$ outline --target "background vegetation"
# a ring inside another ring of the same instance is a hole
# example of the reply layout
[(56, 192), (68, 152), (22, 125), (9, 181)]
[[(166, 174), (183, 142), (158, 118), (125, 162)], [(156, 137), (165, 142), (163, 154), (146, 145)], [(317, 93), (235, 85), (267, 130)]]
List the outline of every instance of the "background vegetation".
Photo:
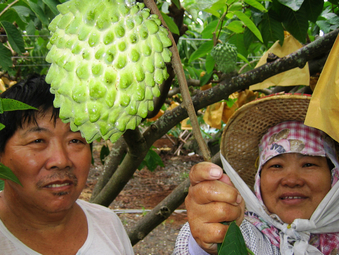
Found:
[[(339, 0), (269, 0), (265, 1), (249, 0), (184, 0), (160, 1), (144, 0), (145, 4), (154, 12), (160, 12), (172, 34), (177, 46), (171, 49), (178, 52), (180, 59), (174, 58), (168, 66), (170, 77), (161, 85), (161, 96), (155, 100), (155, 110), (150, 113), (138, 129), (127, 131), (113, 146), (111, 150), (104, 146), (102, 152), (104, 167), (103, 175), (99, 179), (90, 201), (107, 206), (112, 202), (140, 166), (146, 165), (151, 170), (161, 162), (152, 150), (152, 144), (166, 134), (179, 135), (181, 122), (188, 117), (186, 102), (183, 99), (183, 79), (187, 84), (195, 110), (203, 113), (208, 106), (218, 102), (226, 102), (230, 105), (236, 101), (228, 99), (233, 92), (247, 90), (250, 85), (260, 82), (279, 73), (298, 67), (304, 67), (308, 61), (311, 76), (316, 77), (321, 71), (338, 32), (339, 22)], [(49, 66), (45, 61), (47, 51), (46, 46), (49, 39), (48, 23), (59, 13), (56, 6), (65, 1), (59, 0), (0, 0), (0, 76), (7, 87), (33, 73), (46, 74)], [(163, 221), (184, 201), (189, 183), (186, 179), (163, 201), (142, 219), (128, 232), (133, 244), (145, 237), (151, 230)], [(214, 46), (219, 43), (230, 43), (237, 47), (237, 63), (233, 71), (227, 74), (217, 71), (214, 58), (210, 54)], [(262, 55), (277, 41), (283, 46), (286, 31), (294, 36), (305, 47), (285, 57), (272, 56), (265, 65), (255, 68), (256, 64)], [(283, 90), (295, 92), (312, 92), (307, 86), (285, 87)], [(259, 93), (268, 94), (281, 91), (282, 87), (278, 86), (258, 91)], [(219, 164), (218, 154), (212, 155), (208, 151), (203, 157)], [(175, 75), (176, 66), (183, 67), (184, 74)], [(209, 90), (200, 90), (205, 84), (209, 84)], [(175, 109), (169, 108), (174, 102), (179, 104)], [(154, 118), (160, 111), (165, 111), (160, 117)]]

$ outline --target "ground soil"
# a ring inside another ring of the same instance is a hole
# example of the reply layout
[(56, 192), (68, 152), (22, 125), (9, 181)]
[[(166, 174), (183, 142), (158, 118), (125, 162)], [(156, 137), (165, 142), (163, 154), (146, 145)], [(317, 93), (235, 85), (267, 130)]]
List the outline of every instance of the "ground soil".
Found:
[[(127, 229), (132, 227), (149, 210), (156, 206), (160, 202), (176, 187), (186, 178), (191, 167), (203, 159), (198, 155), (188, 156), (186, 152), (182, 151), (180, 155), (173, 154), (173, 149), (169, 149), (161, 144), (157, 146), (165, 167), (158, 167), (152, 172), (146, 168), (136, 171), (133, 177), (109, 207), (116, 212)], [(187, 216), (184, 203), (172, 215), (150, 233), (141, 241), (133, 247), (136, 255), (168, 255), (172, 254), (176, 238), (182, 225), (187, 221)], [(92, 190), (102, 170), (102, 166), (98, 157), (98, 149), (101, 147), (98, 145), (97, 149), (94, 149), (95, 163), (91, 169), (87, 184), (80, 198), (88, 200), (91, 195)], [(131, 212), (132, 209), (137, 209), (136, 212)]]

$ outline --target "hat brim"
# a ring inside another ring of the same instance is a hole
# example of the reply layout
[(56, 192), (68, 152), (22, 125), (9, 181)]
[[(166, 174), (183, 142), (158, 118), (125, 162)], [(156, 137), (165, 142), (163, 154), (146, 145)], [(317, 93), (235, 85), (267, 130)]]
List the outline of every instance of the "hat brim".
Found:
[(275, 94), (252, 101), (239, 108), (232, 116), (229, 120), (223, 132), (220, 147), (220, 151), (225, 158), (250, 188), (252, 191), (254, 184), (256, 171), (257, 171), (255, 164), (258, 157), (258, 145), (262, 137), (270, 127), (282, 122), (291, 120), (304, 122), (311, 97), (310, 95), (284, 94)]

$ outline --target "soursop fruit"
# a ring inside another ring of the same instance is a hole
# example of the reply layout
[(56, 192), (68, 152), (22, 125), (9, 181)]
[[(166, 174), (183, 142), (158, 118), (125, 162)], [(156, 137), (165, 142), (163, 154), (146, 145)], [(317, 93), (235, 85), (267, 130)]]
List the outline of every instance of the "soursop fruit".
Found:
[(54, 107), (60, 107), (60, 118), (65, 122), (69, 122), (72, 130), (81, 132), (88, 142), (100, 138), (109, 139), (114, 142), (128, 129), (135, 129), (148, 112), (154, 110), (153, 98), (160, 95), (159, 85), (168, 78), (166, 63), (171, 61), (171, 53), (169, 49), (171, 41), (168, 37), (168, 31), (162, 26), (158, 16), (150, 13), (143, 3), (128, 3), (123, 0), (71, 0), (57, 6), (60, 14), (53, 19), (49, 26), (52, 35), (48, 45), (49, 51), (45, 60), (51, 64), (45, 80), (51, 85), (51, 92), (55, 94)]
[(216, 62), (217, 70), (222, 72), (225, 73), (229, 73), (235, 70), (237, 59), (237, 50), (236, 46), (233, 45), (228, 43), (220, 43), (215, 46), (214, 47), (211, 52), (211, 55), (215, 61)]

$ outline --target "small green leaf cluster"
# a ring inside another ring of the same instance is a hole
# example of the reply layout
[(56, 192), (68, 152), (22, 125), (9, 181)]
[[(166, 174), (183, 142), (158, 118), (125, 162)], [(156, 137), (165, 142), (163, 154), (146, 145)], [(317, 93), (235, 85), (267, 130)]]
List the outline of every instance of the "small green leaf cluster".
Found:
[(154, 150), (155, 147), (153, 146), (152, 145), (148, 152), (146, 156), (140, 165), (139, 165), (138, 169), (140, 170), (144, 167), (146, 166), (152, 173), (156, 168), (158, 166), (164, 167), (164, 163), (163, 163), (161, 158)]

